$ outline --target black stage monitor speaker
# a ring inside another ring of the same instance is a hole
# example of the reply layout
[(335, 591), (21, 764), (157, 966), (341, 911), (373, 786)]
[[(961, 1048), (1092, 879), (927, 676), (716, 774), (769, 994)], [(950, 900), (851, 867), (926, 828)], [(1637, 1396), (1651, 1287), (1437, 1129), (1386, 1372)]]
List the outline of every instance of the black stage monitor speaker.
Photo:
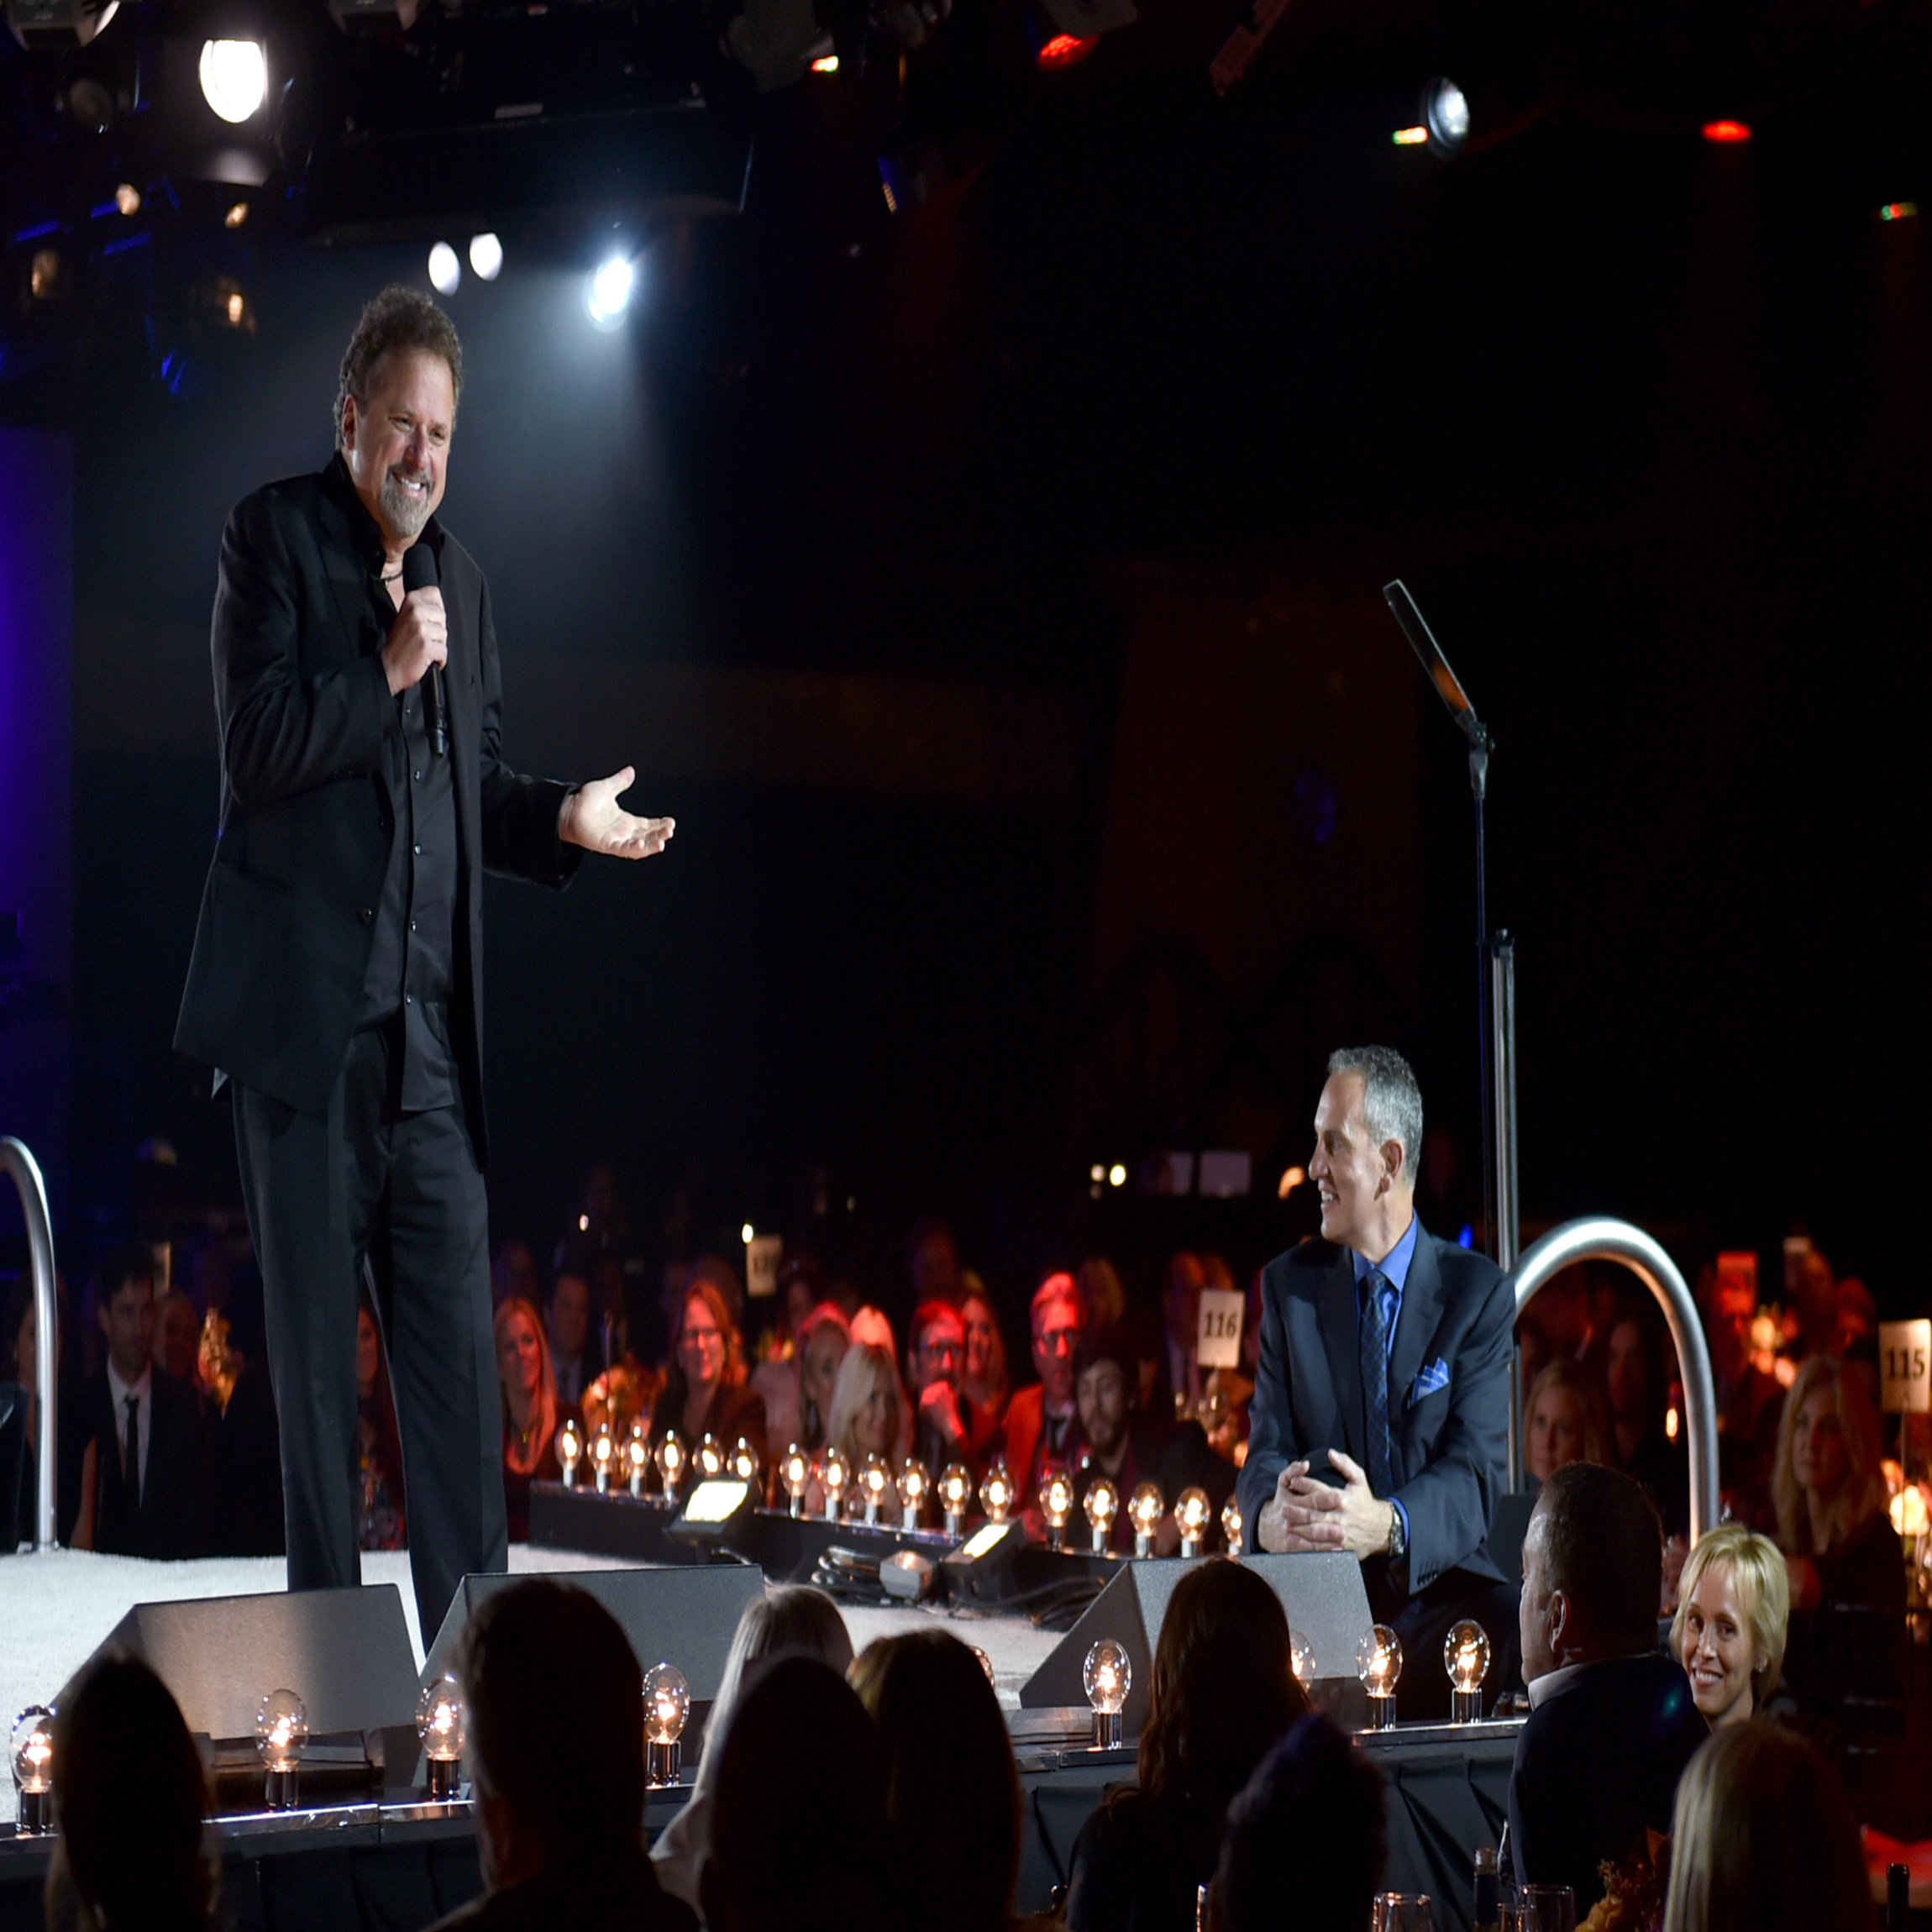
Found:
[[(1084, 1660), (1091, 1645), (1110, 1635), (1127, 1647), (1132, 1668), (1130, 1693), (1122, 1714), (1122, 1735), (1136, 1736), (1145, 1720), (1156, 1646), (1173, 1590), (1190, 1565), (1187, 1558), (1124, 1561), (1116, 1576), (1020, 1691), (1022, 1707), (1081, 1706), (1088, 1702), (1081, 1682)], [(1355, 1678), (1357, 1646), (1373, 1623), (1357, 1558), (1336, 1552), (1243, 1557), (1242, 1565), (1261, 1575), (1282, 1602), (1291, 1628), (1313, 1643), (1318, 1679)]]
[[(706, 1704), (715, 1698), (736, 1629), (746, 1604), (764, 1592), (764, 1573), (752, 1564), (737, 1563), (557, 1572), (552, 1580), (583, 1589), (597, 1599), (618, 1621), (643, 1668), (668, 1660), (686, 1677), (694, 1703)], [(457, 1667), (459, 1641), (470, 1616), (482, 1602), (521, 1578), (503, 1573), (473, 1573), (465, 1577), (427, 1656), (419, 1683), (425, 1685)]]
[[(191, 1730), (219, 1740), (252, 1739), (256, 1713), (263, 1697), (276, 1688), (293, 1689), (307, 1706), (312, 1736), (413, 1725), (417, 1688), (412, 1646), (398, 1588), (392, 1585), (138, 1604), (130, 1609), (93, 1655), (113, 1646), (144, 1659), (168, 1685)], [(71, 1679), (55, 1699), (58, 1709), (71, 1693)]]

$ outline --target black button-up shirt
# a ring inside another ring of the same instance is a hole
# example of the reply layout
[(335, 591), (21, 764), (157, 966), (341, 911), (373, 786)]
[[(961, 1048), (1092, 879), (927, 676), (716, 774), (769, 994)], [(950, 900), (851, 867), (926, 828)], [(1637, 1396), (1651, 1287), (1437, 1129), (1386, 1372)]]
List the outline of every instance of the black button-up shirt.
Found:
[[(373, 933), (358, 1025), (369, 1027), (401, 1016), (402, 1067), (391, 1069), (391, 1091), (403, 1110), (416, 1111), (457, 1104), (458, 1086), (449, 1017), (460, 860), (451, 758), (433, 756), (425, 714), (428, 678), (396, 696), (400, 735), (385, 738), (384, 826), (391, 836), (390, 859), (380, 900), (372, 911)], [(397, 612), (381, 577), (386, 564), (381, 533), (362, 504), (339, 454), (330, 479), (349, 503), (370, 564), (367, 648), (381, 651)], [(423, 539), (438, 547), (442, 532), (432, 519)]]

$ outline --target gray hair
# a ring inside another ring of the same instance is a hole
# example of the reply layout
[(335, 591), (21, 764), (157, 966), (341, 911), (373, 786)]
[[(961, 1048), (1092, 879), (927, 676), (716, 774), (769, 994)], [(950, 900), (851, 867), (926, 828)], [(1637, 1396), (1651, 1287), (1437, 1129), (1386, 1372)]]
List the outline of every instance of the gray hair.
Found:
[(339, 375), (334, 424), (336, 448), (341, 450), (344, 404), (353, 396), (360, 407), (367, 404), (371, 376), (384, 357), (392, 353), (417, 350), (439, 356), (450, 370), (454, 402), (459, 404), (463, 380), (462, 353), (457, 333), (449, 316), (428, 296), (403, 285), (390, 285), (365, 307), (344, 354)]
[(1352, 1073), (1363, 1079), (1362, 1119), (1372, 1142), (1378, 1147), (1390, 1139), (1398, 1142), (1404, 1150), (1401, 1181), (1412, 1188), (1416, 1179), (1423, 1127), (1422, 1099), (1415, 1075), (1406, 1059), (1391, 1047), (1374, 1045), (1338, 1050), (1331, 1054), (1326, 1066), (1329, 1079)]

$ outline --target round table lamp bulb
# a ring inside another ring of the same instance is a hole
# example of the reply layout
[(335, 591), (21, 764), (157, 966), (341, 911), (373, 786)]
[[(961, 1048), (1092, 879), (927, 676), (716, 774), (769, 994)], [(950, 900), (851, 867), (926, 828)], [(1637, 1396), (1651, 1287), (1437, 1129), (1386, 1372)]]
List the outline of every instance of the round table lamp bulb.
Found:
[(956, 1461), (948, 1464), (940, 1476), (938, 1491), (947, 1535), (956, 1536), (962, 1533), (965, 1513), (971, 1503), (974, 1489), (970, 1469), (963, 1462)]
[(22, 1835), (41, 1835), (52, 1830), (51, 1801), (54, 1755), (54, 1714), (44, 1705), (29, 1705), (14, 1721), (11, 1734), (11, 1765), (18, 1798), (18, 1830)]
[(584, 1444), (581, 1431), (575, 1419), (567, 1419), (559, 1429), (556, 1440), (563, 1483), (566, 1487), (575, 1487), (578, 1466), (583, 1453)]
[(675, 1430), (668, 1430), (656, 1447), (654, 1461), (662, 1483), (664, 1501), (674, 1501), (687, 1464), (687, 1455), (682, 1439)]
[(1055, 1467), (1043, 1474), (1037, 1495), (1040, 1513), (1048, 1531), (1049, 1546), (1058, 1550), (1065, 1546), (1065, 1527), (1074, 1504), (1074, 1492), (1072, 1479), (1066, 1471)]
[(835, 1522), (839, 1519), (841, 1499), (850, 1483), (853, 1472), (849, 1458), (835, 1443), (826, 1449), (819, 1464), (819, 1478), (824, 1494), (824, 1520)]
[(794, 1442), (788, 1446), (780, 1465), (780, 1478), (789, 1499), (790, 1514), (795, 1518), (802, 1515), (803, 1499), (811, 1473), (811, 1460), (799, 1444)]
[(1225, 1545), (1230, 1555), (1237, 1555), (1242, 1551), (1244, 1541), (1244, 1525), (1238, 1502), (1231, 1494), (1222, 1508), (1221, 1520)]
[(1095, 1553), (1105, 1553), (1109, 1547), (1112, 1527), (1119, 1512), (1120, 1497), (1118, 1486), (1113, 1479), (1102, 1474), (1089, 1488), (1083, 1508), (1092, 1532), (1092, 1548)]
[(995, 1457), (979, 1488), (979, 1500), (989, 1521), (995, 1524), (1002, 1524), (1009, 1518), (1015, 1498), (1015, 1486), (1003, 1457)]
[(1166, 1508), (1165, 1500), (1158, 1484), (1148, 1481), (1137, 1486), (1129, 1503), (1128, 1515), (1135, 1533), (1135, 1556), (1147, 1558), (1153, 1554), (1153, 1539)]
[(265, 1802), (270, 1809), (293, 1809), (297, 1804), (297, 1782), (301, 1752), (309, 1735), (309, 1721), (303, 1701), (291, 1689), (278, 1688), (269, 1693), (258, 1709), (254, 1725), (256, 1747), (266, 1772)]
[(1372, 1728), (1388, 1728), (1395, 1723), (1395, 1693), (1403, 1667), (1403, 1650), (1398, 1634), (1387, 1625), (1377, 1624), (1361, 1639), (1357, 1655), (1357, 1674), (1368, 1693)]
[(1457, 1722), (1472, 1722), (1480, 1718), (1482, 1687), (1491, 1660), (1491, 1646), (1485, 1630), (1473, 1620), (1463, 1620), (1453, 1626), (1445, 1639), (1443, 1651), (1444, 1666), (1452, 1688), (1452, 1719)]
[(1211, 1504), (1205, 1488), (1191, 1487), (1183, 1492), (1175, 1507), (1175, 1520), (1181, 1536), (1180, 1554), (1189, 1559), (1199, 1556), (1212, 1514)]
[(1114, 1638), (1102, 1637), (1089, 1647), (1083, 1664), (1082, 1687), (1094, 1714), (1094, 1748), (1114, 1748), (1121, 1743), (1121, 1714), (1132, 1684), (1131, 1659), (1125, 1646)]
[(427, 1757), (429, 1798), (434, 1802), (447, 1802), (457, 1797), (460, 1761), (466, 1735), (465, 1711), (460, 1689), (454, 1679), (447, 1676), (424, 1688), (417, 1701), (415, 1725)]
[(691, 1699), (688, 1681), (673, 1664), (662, 1661), (645, 1673), (643, 1682), (647, 1755), (647, 1783), (654, 1787), (675, 1784), (679, 1780), (682, 1734), (688, 1718)]
[(897, 1488), (901, 1509), (901, 1527), (908, 1531), (918, 1529), (921, 1505), (930, 1487), (930, 1475), (923, 1462), (915, 1457), (907, 1459), (900, 1473)]
[(1315, 1674), (1315, 1654), (1312, 1641), (1305, 1633), (1291, 1630), (1291, 1666), (1294, 1676), (1305, 1690), (1312, 1687)]
[(607, 1494), (617, 1464), (618, 1446), (610, 1425), (606, 1422), (601, 1424), (590, 1446), (596, 1492), (600, 1494)]

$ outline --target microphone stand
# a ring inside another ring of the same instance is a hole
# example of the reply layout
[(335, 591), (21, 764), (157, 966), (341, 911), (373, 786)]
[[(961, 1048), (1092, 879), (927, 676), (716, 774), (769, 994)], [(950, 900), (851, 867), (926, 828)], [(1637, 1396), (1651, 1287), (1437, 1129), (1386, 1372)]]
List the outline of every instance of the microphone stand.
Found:
[[(1494, 743), (1403, 582), (1398, 578), (1383, 585), (1383, 596), (1428, 676), (1467, 743), (1470, 780), (1475, 809), (1477, 935), (1478, 945), (1478, 1033), (1482, 1120), (1483, 1192), (1486, 1245), (1505, 1273), (1514, 1268), (1520, 1249), (1514, 942), (1507, 932), (1491, 933), (1487, 916), (1485, 813), (1487, 780)], [(1512, 1490), (1519, 1481), (1520, 1390), (1513, 1371), (1508, 1475)]]

